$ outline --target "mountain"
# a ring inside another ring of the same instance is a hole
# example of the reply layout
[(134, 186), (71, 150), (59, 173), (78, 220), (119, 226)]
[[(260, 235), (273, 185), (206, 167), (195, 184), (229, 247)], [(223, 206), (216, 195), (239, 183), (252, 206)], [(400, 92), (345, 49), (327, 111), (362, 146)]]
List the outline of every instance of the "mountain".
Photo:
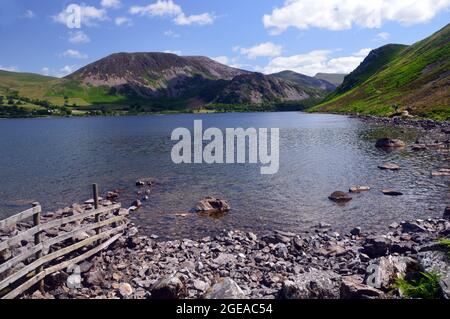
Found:
[(396, 45), (388, 45), (372, 51), (360, 65), (357, 69), (347, 76), (341, 86), (327, 98), (325, 102), (312, 108), (311, 111), (326, 111), (360, 113), (388, 116), (406, 110), (413, 115), (441, 119), (450, 119), (450, 24), (429, 37), (410, 46)]
[(263, 104), (265, 105), (284, 102), (289, 102), (289, 108), (296, 108), (294, 101), (312, 100), (302, 103), (301, 107), (309, 106), (312, 102), (322, 98), (328, 93), (332, 85), (323, 81), (297, 74), (297, 80), (286, 80), (280, 77), (269, 76), (226, 66), (206, 57), (198, 56), (180, 56), (168, 53), (148, 52), (116, 53), (89, 64), (62, 79), (35, 75), (31, 76), (34, 81), (25, 80), (31, 75), (22, 75), (18, 73), (8, 73), (9, 77), (0, 75), (0, 95), (11, 97), (13, 92), (16, 102), (32, 103), (29, 98), (39, 99), (39, 106), (45, 101), (60, 107), (66, 106), (81, 111), (103, 110), (140, 111), (190, 110), (200, 107), (214, 108), (214, 104), (245, 105)]
[(336, 87), (340, 85), (344, 80), (344, 79), (347, 74), (331, 73), (318, 73), (313, 77), (319, 79), (324, 80), (336, 86)]
[(407, 46), (398, 44), (389, 44), (376, 49), (371, 51), (368, 55), (358, 67), (358, 68), (345, 77), (342, 83), (336, 90), (333, 94), (328, 97), (328, 99), (342, 94), (363, 83), (385, 66), (387, 64), (397, 57)]
[(248, 72), (226, 66), (205, 57), (181, 57), (172, 53), (116, 53), (88, 65), (69, 75), (65, 79), (79, 81), (84, 84), (96, 87), (105, 86), (111, 88), (110, 93), (149, 98), (177, 98), (188, 95), (192, 91), (208, 85), (213, 81), (220, 80), (230, 80), (234, 77)]
[(271, 75), (273, 76), (282, 79), (290, 81), (304, 87), (308, 87), (315, 88), (327, 91), (333, 91), (337, 86), (325, 80), (319, 79), (291, 71), (287, 70), (286, 71), (282, 71)]
[(298, 84), (292, 81), (287, 81), (273, 75), (264, 75), (260, 73), (251, 73), (236, 76), (228, 83), (224, 87), (219, 93), (214, 102), (228, 104), (257, 104), (274, 102), (293, 101), (299, 101), (311, 98), (318, 98), (323, 97), (324, 92), (322, 89)]

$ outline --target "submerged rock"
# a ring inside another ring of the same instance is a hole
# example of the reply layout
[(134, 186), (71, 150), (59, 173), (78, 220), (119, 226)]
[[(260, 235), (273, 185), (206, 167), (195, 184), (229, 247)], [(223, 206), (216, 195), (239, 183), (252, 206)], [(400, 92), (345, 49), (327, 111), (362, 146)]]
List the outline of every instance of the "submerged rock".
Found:
[(208, 290), (204, 297), (206, 299), (246, 299), (246, 295), (244, 293), (234, 280), (230, 278), (222, 278), (215, 284), (210, 288)]
[(384, 163), (386, 164), (379, 165), (378, 168), (384, 170), (399, 170), (400, 168), (400, 166), (396, 164), (392, 163)]
[(390, 189), (385, 189), (383, 191), (382, 189), (382, 193), (385, 195), (390, 196), (401, 196), (404, 194), (401, 192)]
[(334, 191), (328, 198), (331, 200), (340, 203), (344, 203), (349, 201), (353, 198), (346, 193), (341, 191)]
[(382, 139), (378, 139), (376, 143), (376, 147), (383, 148), (399, 148), (404, 147), (407, 145), (403, 141), (399, 139), (381, 138)]
[(447, 206), (444, 211), (443, 218), (449, 220), (450, 220), (450, 206)]
[(230, 206), (227, 201), (226, 201), (222, 199), (211, 197), (206, 197), (197, 203), (196, 207), (193, 209), (197, 212), (211, 213), (216, 212), (226, 212), (230, 210)]

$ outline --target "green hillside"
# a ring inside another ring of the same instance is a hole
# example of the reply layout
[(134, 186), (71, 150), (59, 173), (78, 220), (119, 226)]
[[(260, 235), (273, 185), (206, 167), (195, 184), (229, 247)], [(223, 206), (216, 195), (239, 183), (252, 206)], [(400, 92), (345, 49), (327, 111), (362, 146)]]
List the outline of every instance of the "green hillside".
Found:
[(450, 24), (442, 29), (429, 37), (408, 47), (397, 45), (388, 45), (373, 51), (356, 70), (346, 77), (342, 85), (322, 103), (312, 108), (311, 111), (325, 111), (370, 114), (388, 116), (407, 109), (412, 115), (440, 119), (450, 119), (450, 92), (449, 88), (450, 80)]

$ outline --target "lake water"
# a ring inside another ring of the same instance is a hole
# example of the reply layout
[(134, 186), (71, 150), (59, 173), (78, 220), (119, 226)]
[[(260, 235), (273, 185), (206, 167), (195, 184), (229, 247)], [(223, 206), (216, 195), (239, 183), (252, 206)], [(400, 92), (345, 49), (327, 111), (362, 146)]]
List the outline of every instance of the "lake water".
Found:
[[(356, 225), (371, 230), (385, 229), (391, 222), (414, 218), (424, 218), (441, 215), (448, 200), (448, 177), (431, 177), (430, 170), (445, 167), (442, 156), (434, 152), (413, 152), (407, 148), (399, 151), (387, 152), (373, 147), (377, 138), (386, 136), (399, 137), (411, 144), (421, 133), (413, 130), (374, 126), (346, 116), (289, 112), (285, 113), (246, 113), (162, 115), (158, 116), (25, 119), (0, 120), (0, 219), (18, 212), (38, 200), (46, 211), (60, 208), (91, 197), (91, 183), (99, 183), (102, 192), (114, 189), (122, 189), (120, 199), (125, 207), (137, 198), (135, 181), (140, 178), (154, 178), (157, 182), (143, 208), (133, 216), (134, 220), (150, 233), (154, 233), (166, 238), (195, 237), (213, 234), (222, 229), (237, 228), (261, 233), (271, 229), (294, 231), (306, 230), (321, 221), (332, 224), (338, 231), (347, 231)], [(194, 119), (203, 119), (203, 127), (280, 128), (280, 169), (276, 175), (260, 175), (260, 164), (173, 164), (170, 154), (174, 143), (170, 139), (171, 131), (177, 127), (193, 128)], [(218, 219), (191, 214), (181, 216), (177, 213), (189, 211), (199, 199), (208, 195), (223, 197), (231, 203), (232, 211)], [(353, 200), (342, 207), (326, 198), (335, 190), (347, 190), (351, 185), (371, 185), (370, 192), (353, 195)], [(385, 162), (395, 162), (403, 168), (395, 172), (379, 170), (376, 166)], [(389, 197), (380, 193), (383, 188), (391, 188), (403, 192), (405, 196)]]

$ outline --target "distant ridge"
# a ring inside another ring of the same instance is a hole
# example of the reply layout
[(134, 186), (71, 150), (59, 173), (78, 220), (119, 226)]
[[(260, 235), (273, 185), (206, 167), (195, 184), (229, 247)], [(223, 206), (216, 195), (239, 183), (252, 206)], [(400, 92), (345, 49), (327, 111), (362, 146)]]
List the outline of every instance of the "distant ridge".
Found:
[(324, 80), (330, 83), (331, 83), (337, 87), (338, 86), (343, 83), (345, 76), (348, 74), (332, 73), (317, 73), (314, 77), (318, 79)]

